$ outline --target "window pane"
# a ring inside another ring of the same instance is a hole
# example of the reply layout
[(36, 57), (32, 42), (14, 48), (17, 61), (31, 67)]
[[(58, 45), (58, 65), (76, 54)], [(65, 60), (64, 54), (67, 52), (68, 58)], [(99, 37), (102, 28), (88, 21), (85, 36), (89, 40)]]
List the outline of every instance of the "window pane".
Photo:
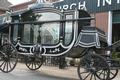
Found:
[[(16, 40), (18, 36), (18, 25), (13, 25), (15, 26), (11, 28), (13, 28), (13, 34), (12, 32), (13, 35), (13, 39), (12, 37), (13, 41), (17, 41)], [(20, 22), (17, 20), (13, 21), (16, 22)]]
[(15, 25), (13, 30), (14, 32), (13, 37), (13, 41), (15, 41), (17, 39), (18, 35), (18, 25)]
[(29, 24), (25, 24), (23, 30), (24, 28), (22, 41), (24, 43), (28, 43), (29, 45), (30, 41), (30, 25)]
[(41, 43), (41, 39), (39, 38), (41, 38), (40, 33), (40, 25), (34, 25), (34, 29), (33, 32), (34, 30), (33, 36), (34, 34), (33, 41), (35, 42), (32, 42), (36, 44), (37, 43)]
[[(43, 25), (41, 31), (42, 29), (41, 33), (43, 33), (41, 35), (42, 39), (42, 43), (45, 44), (57, 44), (59, 41), (59, 32), (60, 34), (59, 29), (60, 24), (58, 23), (48, 23), (50, 24), (45, 24)], [(48, 26), (49, 26), (49, 27), (48, 28)]]
[[(41, 43), (44, 44), (57, 44), (59, 41), (59, 35), (60, 31), (59, 26), (60, 28), (60, 23), (56, 23), (55, 22), (51, 23), (48, 23), (42, 24), (40, 30), (39, 28), (40, 34), (41, 37), (38, 38), (41, 38)], [(39, 21), (45, 21), (56, 20), (60, 20), (60, 15), (56, 13), (48, 12), (44, 12), (46, 13), (37, 13), (35, 14), (39, 17), (36, 17), (36, 20)], [(38, 33), (39, 32), (35, 33), (38, 34)]]
[[(67, 45), (71, 42), (72, 38), (72, 28), (73, 24), (72, 21), (68, 21), (70, 22), (66, 22), (65, 25), (65, 45)], [(73, 15), (66, 15), (66, 19), (72, 19), (73, 17)]]
[(38, 43), (47, 44), (57, 44), (59, 41), (59, 32), (60, 34), (59, 29), (60, 24), (58, 23), (45, 23), (47, 24), (39, 25), (35, 25), (34, 30), (34, 43)]
[[(53, 44), (57, 44), (59, 42), (60, 28), (60, 22), (53, 22), (51, 23), (44, 23), (40, 24), (42, 23), (38, 24), (40, 23), (34, 24), (26, 24), (18, 25), (14, 25), (14, 31), (13, 29), (14, 33), (13, 36), (17, 37), (19, 35), (21, 38), (21, 42), (25, 44), (34, 44), (38, 43), (43, 44), (51, 44), (49, 45)], [(37, 21), (42, 21), (46, 20), (44, 21), (53, 20), (60, 20), (60, 15), (55, 13), (47, 12), (43, 13), (36, 13), (37, 17), (36, 18)], [(19, 30), (17, 27), (15, 26), (19, 26)], [(26, 20), (25, 18), (24, 20)]]

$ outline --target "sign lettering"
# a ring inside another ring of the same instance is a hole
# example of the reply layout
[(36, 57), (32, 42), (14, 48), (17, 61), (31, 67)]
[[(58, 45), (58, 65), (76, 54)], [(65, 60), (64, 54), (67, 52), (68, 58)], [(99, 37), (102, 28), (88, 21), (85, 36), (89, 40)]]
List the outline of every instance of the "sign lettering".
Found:
[(87, 10), (89, 12), (101, 12), (113, 10), (120, 10), (120, 0), (63, 0), (65, 1), (58, 2), (53, 4), (55, 8), (66, 10), (72, 10), (77, 9), (82, 10), (80, 9), (84, 10)]
[(77, 9), (83, 10), (87, 10), (86, 6), (86, 2), (84, 0), (83, 4), (82, 2), (79, 2), (79, 8)]
[(103, 6), (107, 5), (106, 4), (106, 3), (110, 5), (111, 5), (111, 0), (103, 0)]
[(74, 3), (70, 5), (70, 9), (73, 9), (71, 8), (78, 6), (76, 5), (78, 4)]

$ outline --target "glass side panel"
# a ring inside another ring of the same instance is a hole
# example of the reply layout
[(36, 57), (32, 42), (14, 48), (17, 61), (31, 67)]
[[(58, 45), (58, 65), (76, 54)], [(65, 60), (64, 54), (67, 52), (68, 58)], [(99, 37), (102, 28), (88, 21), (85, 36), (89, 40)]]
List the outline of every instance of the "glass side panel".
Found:
[(23, 30), (24, 28), (23, 32), (23, 36), (22, 39), (21, 39), (23, 43), (28, 43), (29, 45), (30, 41), (30, 32), (31, 34), (30, 29), (30, 25), (29, 24), (25, 24)]
[[(52, 44), (57, 44), (59, 42), (60, 30), (60, 22), (53, 22), (49, 23), (41, 23), (33, 24), (35, 23), (31, 24), (26, 24), (14, 25), (14, 27), (12, 31), (13, 31), (12, 35), (13, 34), (12, 38), (13, 37), (12, 39), (15, 40), (15, 38), (19, 36), (20, 38), (21, 36), (21, 42), (24, 44), (36, 44), (36, 43), (54, 45)], [(56, 20), (60, 20), (61, 16), (59, 14), (50, 12), (47, 12), (43, 13), (36, 13), (37, 16), (35, 21), (43, 21)], [(24, 16), (24, 21), (27, 20), (27, 19), (26, 20)], [(29, 18), (27, 16), (28, 20)]]
[[(57, 44), (59, 41), (59, 36), (60, 30), (59, 32), (60, 29), (59, 28), (60, 24), (58, 23), (51, 24), (53, 23), (49, 24), (44, 24), (41, 30), (42, 35), (41, 33), (42, 41), (42, 43), (45, 44)], [(48, 26), (49, 26), (49, 27), (48, 28)]]
[[(18, 36), (18, 25), (14, 25), (15, 26), (11, 28), (13, 28), (14, 35), (13, 33), (13, 40), (16, 41)], [(16, 22), (18, 22), (18, 20), (13, 21)]]
[(59, 38), (60, 30), (59, 28), (60, 24), (58, 23), (47, 23), (45, 24), (40, 25), (36, 24), (38, 25), (35, 25), (31, 24), (33, 25), (28, 24), (24, 24), (24, 27), (23, 25), (24, 29), (23, 27), (21, 31), (22, 35), (21, 33), (22, 38), (22, 40), (21, 38), (22, 43), (29, 44), (34, 44), (38, 43), (47, 44), (57, 44), (59, 42)]
[[(69, 45), (72, 39), (72, 31), (73, 27), (71, 26), (73, 26), (73, 22), (71, 21), (67, 22), (65, 24), (65, 45)], [(73, 15), (66, 15), (66, 19), (73, 19)]]

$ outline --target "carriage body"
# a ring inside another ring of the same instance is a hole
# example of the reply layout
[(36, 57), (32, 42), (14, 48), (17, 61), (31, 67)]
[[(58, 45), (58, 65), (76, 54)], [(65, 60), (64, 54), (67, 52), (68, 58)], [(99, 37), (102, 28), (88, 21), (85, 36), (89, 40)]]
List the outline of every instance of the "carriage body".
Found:
[[(57, 10), (51, 7), (44, 8), (43, 6), (42, 8), (38, 5), (37, 5), (28, 10), (27, 9), (19, 12), (16, 12), (12, 13), (11, 18), (12, 16), (12, 22), (9, 26), (8, 29), (4, 29), (9, 35), (9, 39), (8, 40), (18, 49), (16, 50), (22, 54), (33, 54), (35, 51), (35, 47), (39, 45), (39, 49), (41, 49), (40, 54), (44, 56), (59, 56), (63, 55), (67, 53), (71, 53), (68, 55), (71, 56), (70, 54), (74, 55), (74, 57), (79, 57), (80, 53), (81, 52), (85, 49), (90, 47), (94, 47), (99, 48), (101, 47), (100, 41), (101, 43), (101, 35), (104, 42), (106, 38), (104, 34), (98, 31), (96, 27), (92, 27), (91, 28), (90, 23), (93, 18), (91, 18), (89, 14), (85, 11), (81, 10), (80, 11), (76, 10), (63, 11)], [(77, 51), (73, 49), (77, 49), (78, 51), (79, 52), (74, 52)], [(69, 52), (72, 51), (72, 53)], [(83, 27), (86, 26), (88, 27)], [(18, 39), (19, 37), (19, 41)]]

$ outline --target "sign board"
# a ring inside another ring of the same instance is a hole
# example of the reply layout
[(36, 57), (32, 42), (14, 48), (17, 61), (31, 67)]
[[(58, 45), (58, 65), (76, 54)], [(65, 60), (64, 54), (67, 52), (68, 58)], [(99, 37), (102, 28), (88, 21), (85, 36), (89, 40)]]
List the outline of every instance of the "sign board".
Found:
[(103, 12), (115, 10), (120, 10), (120, 0), (65, 0), (60, 2), (54, 3), (53, 2), (54, 7), (59, 9), (68, 10), (69, 10), (77, 9), (82, 10), (80, 9), (85, 10), (91, 13), (99, 12)]

